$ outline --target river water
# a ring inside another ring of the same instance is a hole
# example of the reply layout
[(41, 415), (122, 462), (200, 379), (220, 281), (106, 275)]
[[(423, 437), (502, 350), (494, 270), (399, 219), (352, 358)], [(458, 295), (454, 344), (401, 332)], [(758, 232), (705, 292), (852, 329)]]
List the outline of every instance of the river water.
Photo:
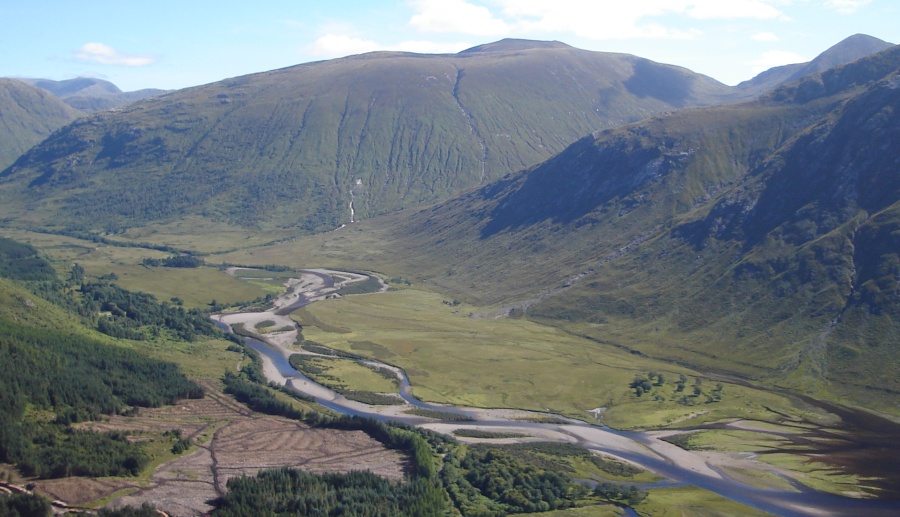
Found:
[[(539, 431), (541, 436), (552, 434), (559, 436), (559, 441), (573, 442), (590, 450), (612, 454), (633, 462), (667, 479), (666, 483), (686, 484), (705, 489), (737, 502), (777, 515), (788, 517), (825, 516), (853, 516), (900, 517), (900, 499), (857, 499), (820, 492), (798, 484), (791, 490), (758, 488), (742, 483), (719, 472), (710, 472), (711, 469), (699, 470), (680, 465), (652, 451), (648, 447), (659, 441), (645, 433), (634, 431), (619, 431), (574, 420), (560, 419), (560, 423), (542, 423), (504, 420), (471, 422), (480, 429), (495, 428), (500, 431), (512, 428)], [(288, 379), (288, 386), (302, 392), (303, 383), (315, 386), (317, 393), (328, 393), (328, 398), (316, 397), (317, 403), (342, 414), (367, 417), (383, 421), (397, 421), (413, 425), (421, 425), (432, 420), (412, 415), (382, 415), (374, 407), (349, 401), (326, 387), (319, 385), (293, 368), (281, 351), (261, 341), (251, 338), (244, 338), (248, 345), (270, 361), (281, 375)], [(477, 417), (478, 410), (474, 408), (428, 404), (413, 396), (407, 377), (401, 370), (401, 397), (409, 404), (415, 407), (456, 414), (462, 417)], [(900, 477), (900, 464), (893, 473)], [(298, 303), (291, 307), (292, 310), (307, 303)]]

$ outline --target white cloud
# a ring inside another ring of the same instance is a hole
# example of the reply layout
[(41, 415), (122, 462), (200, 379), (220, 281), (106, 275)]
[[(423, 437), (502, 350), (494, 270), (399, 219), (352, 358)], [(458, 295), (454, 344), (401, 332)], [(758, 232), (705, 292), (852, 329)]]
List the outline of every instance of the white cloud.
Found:
[(107, 65), (117, 65), (135, 67), (148, 66), (157, 60), (149, 56), (131, 55), (122, 54), (111, 47), (102, 43), (95, 42), (91, 42), (84, 45), (75, 53), (75, 57), (81, 60), (89, 61)]
[(435, 54), (456, 53), (476, 45), (475, 43), (467, 42), (443, 43), (421, 40), (408, 40), (397, 44), (388, 46), (388, 50)]
[(766, 42), (776, 42), (780, 40), (778, 36), (773, 33), (769, 32), (762, 32), (754, 34), (750, 38), (755, 41)]
[(307, 49), (313, 55), (326, 58), (339, 57), (353, 54), (357, 54), (379, 50), (384, 50), (384, 48), (374, 41), (362, 39), (344, 35), (334, 34), (327, 34), (316, 39)]
[(416, 12), (409, 21), (410, 26), (422, 32), (441, 33), (455, 33), (485, 36), (499, 36), (508, 34), (510, 29), (505, 22), (494, 17), (488, 8), (470, 3), (464, 0), (413, 0), (412, 5)]
[(625, 0), (438, 0), (412, 0), (411, 5), (415, 12), (410, 21), (410, 25), (424, 32), (456, 32), (465, 34), (492, 35), (520, 34), (524, 36), (551, 33), (569, 32), (585, 38), (598, 40), (615, 39), (694, 39), (700, 34), (700, 30), (684, 25), (691, 20), (748, 19), (763, 19), (784, 18), (784, 14), (775, 6), (784, 0)]
[(754, 73), (759, 73), (774, 67), (790, 64), (807, 62), (809, 60), (793, 52), (781, 51), (769, 51), (764, 53), (750, 64), (753, 66)]
[(375, 51), (399, 51), (436, 54), (445, 53), (455, 53), (475, 45), (468, 42), (443, 43), (421, 40), (409, 40), (393, 44), (380, 44), (374, 41), (338, 34), (327, 34), (315, 40), (306, 50), (312, 55), (324, 58), (332, 58)]
[(686, 4), (685, 13), (692, 18), (705, 20), (720, 19), (772, 19), (781, 17), (782, 13), (770, 2), (759, 0), (715, 0), (711, 1), (676, 2)]
[(872, 0), (828, 0), (824, 3), (826, 7), (842, 14), (850, 14), (854, 13), (864, 6), (870, 3)]

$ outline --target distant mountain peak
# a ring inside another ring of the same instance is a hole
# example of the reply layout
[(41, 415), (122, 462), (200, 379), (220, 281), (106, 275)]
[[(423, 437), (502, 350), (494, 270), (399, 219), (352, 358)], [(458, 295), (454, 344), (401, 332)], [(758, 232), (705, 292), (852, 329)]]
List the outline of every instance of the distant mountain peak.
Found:
[(558, 41), (545, 41), (521, 39), (510, 38), (506, 38), (495, 42), (479, 45), (462, 51), (458, 54), (471, 54), (476, 53), (499, 52), (517, 51), (539, 49), (570, 49), (574, 47)]
[(820, 54), (810, 62), (811, 66), (819, 71), (838, 66), (852, 60), (881, 51), (893, 45), (893, 44), (871, 36), (863, 34), (854, 34), (834, 45)]
[(863, 34), (854, 34), (839, 42), (823, 52), (809, 62), (791, 64), (775, 67), (765, 71), (752, 78), (737, 85), (737, 91), (759, 95), (785, 84), (796, 81), (805, 76), (830, 69), (882, 51), (894, 45), (874, 37)]

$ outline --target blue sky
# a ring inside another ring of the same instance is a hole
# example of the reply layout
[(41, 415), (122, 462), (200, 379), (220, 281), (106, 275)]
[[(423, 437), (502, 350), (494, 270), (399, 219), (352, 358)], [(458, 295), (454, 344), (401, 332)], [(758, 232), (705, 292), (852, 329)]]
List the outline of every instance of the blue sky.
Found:
[(378, 50), (402, 50), (426, 53), (448, 53), (508, 37), (560, 41), (583, 49), (628, 53), (694, 70), (733, 85), (771, 66), (807, 61), (851, 34), (862, 33), (900, 44), (900, 0), (440, 0), (348, 1), (268, 0), (249, 1), (163, 0), (136, 2), (125, 0), (0, 0), (0, 77), (27, 77), (59, 80), (82, 76), (103, 78), (128, 91), (149, 87), (176, 89), (307, 62)]

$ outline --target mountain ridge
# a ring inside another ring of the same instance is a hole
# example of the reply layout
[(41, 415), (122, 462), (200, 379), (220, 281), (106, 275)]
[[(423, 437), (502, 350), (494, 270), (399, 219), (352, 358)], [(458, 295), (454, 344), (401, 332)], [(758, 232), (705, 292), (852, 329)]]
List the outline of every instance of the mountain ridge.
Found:
[(761, 94), (778, 86), (799, 80), (804, 76), (817, 73), (881, 51), (893, 46), (893, 44), (865, 34), (855, 34), (848, 37), (822, 52), (809, 62), (784, 65), (769, 69), (746, 81), (739, 83), (735, 88), (745, 94), (752, 92), (756, 94)]
[(52, 93), (69, 105), (78, 110), (87, 113), (112, 109), (165, 93), (165, 90), (149, 88), (128, 92), (124, 92), (114, 84), (108, 81), (94, 78), (79, 77), (71, 79), (59, 81), (44, 79), (19, 79), (22, 81)]
[[(640, 119), (650, 113), (704, 104), (728, 87), (687, 70), (630, 56), (584, 51), (568, 47), (436, 56), (378, 53), (307, 64), (232, 79), (161, 95), (113, 113), (104, 112), (82, 119), (29, 152), (0, 176), (0, 188), (19, 200), (26, 191), (34, 214), (47, 203), (64, 208), (65, 218), (79, 224), (102, 220), (113, 226), (132, 226), (191, 214), (233, 225), (276, 227), (300, 226), (307, 231), (326, 231), (348, 221), (350, 199), (357, 219), (443, 198), (544, 159), (590, 131)], [(145, 186), (143, 197), (128, 192), (136, 182)], [(663, 89), (656, 85), (662, 78), (678, 88)]]

